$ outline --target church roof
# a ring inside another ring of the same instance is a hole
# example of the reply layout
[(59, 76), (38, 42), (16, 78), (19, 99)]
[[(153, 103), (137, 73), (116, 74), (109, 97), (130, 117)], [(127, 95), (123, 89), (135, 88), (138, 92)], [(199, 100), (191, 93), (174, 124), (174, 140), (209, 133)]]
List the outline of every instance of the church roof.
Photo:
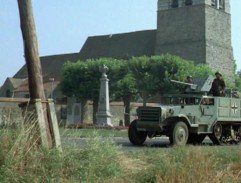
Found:
[[(75, 62), (80, 59), (79, 54), (80, 53), (72, 53), (70, 54), (64, 54), (56, 55), (44, 56), (40, 58), (41, 65), (42, 69), (42, 72), (43, 76), (49, 75), (49, 77), (59, 77), (62, 69), (63, 64), (68, 61)], [(28, 77), (26, 63), (14, 76), (14, 78), (24, 78)]]
[[(154, 55), (155, 44), (156, 34), (156, 30), (143, 30), (145, 31), (140, 31), (124, 33), (109, 35), (93, 36), (88, 38), (79, 53), (75, 53), (65, 54), (56, 55), (44, 56), (40, 58), (43, 76), (44, 77), (48, 76), (50, 78), (55, 78), (55, 80), (59, 80), (63, 64), (67, 61), (75, 62), (79, 60), (94, 59), (101, 58), (105, 57), (105, 58), (109, 57), (119, 59), (127, 59), (134, 56), (141, 56), (145, 55), (149, 56)], [(26, 78), (28, 74), (27, 73), (26, 63), (14, 76), (14, 78)]]
[[(134, 56), (142, 56), (144, 55), (149, 56), (154, 55), (155, 44), (156, 36), (156, 30), (143, 30), (145, 31), (140, 31), (124, 33), (117, 34), (96, 36), (88, 37), (85, 43), (79, 53), (75, 53), (65, 54), (56, 55), (44, 56), (40, 58), (42, 70), (43, 77), (43, 81), (46, 88), (50, 87), (51, 82), (48, 80), (53, 77), (56, 83), (60, 80), (62, 68), (64, 63), (68, 61), (75, 62), (79, 60), (106, 58), (126, 59), (130, 58)], [(20, 80), (28, 78), (26, 63), (11, 79), (15, 82), (19, 81), (16, 91), (27, 91), (28, 87), (27, 80)]]
[(85, 60), (86, 59), (93, 59), (107, 57), (119, 59), (127, 59), (134, 56), (142, 56), (144, 55), (149, 56), (154, 55), (155, 44), (156, 36), (156, 30), (143, 30), (145, 31), (140, 31), (125, 33), (105, 35), (88, 37), (87, 41), (85, 43), (80, 51), (80, 55), (81, 59)]

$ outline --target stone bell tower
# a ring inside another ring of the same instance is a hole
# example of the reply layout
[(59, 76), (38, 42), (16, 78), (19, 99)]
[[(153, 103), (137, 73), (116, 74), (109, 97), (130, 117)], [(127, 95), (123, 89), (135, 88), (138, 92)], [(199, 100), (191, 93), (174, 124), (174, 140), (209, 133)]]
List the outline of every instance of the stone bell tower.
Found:
[(234, 71), (233, 52), (231, 44), (231, 24), (230, 5), (229, 0), (158, 0), (157, 23), (157, 29), (155, 55), (168, 53), (179, 56), (185, 59), (192, 60), (197, 64), (199, 63), (206, 64), (212, 68), (221, 72), (229, 78), (232, 78)]

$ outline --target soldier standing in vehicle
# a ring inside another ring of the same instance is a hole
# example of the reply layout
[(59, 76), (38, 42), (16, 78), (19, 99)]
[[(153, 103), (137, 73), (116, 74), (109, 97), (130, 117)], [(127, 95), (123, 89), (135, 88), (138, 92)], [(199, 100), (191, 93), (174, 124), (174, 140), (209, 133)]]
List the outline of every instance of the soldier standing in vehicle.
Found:
[(210, 91), (211, 94), (213, 94), (213, 96), (225, 96), (225, 86), (226, 88), (224, 80), (222, 78), (222, 74), (220, 72), (216, 72), (215, 74), (216, 78), (213, 80), (212, 85)]
[(186, 81), (184, 82), (189, 83), (193, 83), (193, 79), (191, 75), (189, 75), (186, 77)]
[[(194, 98), (190, 97), (186, 97), (188, 98), (185, 98), (185, 103), (188, 104), (194, 104), (195, 101)], [(190, 75), (189, 74), (186, 78), (185, 83), (194, 84), (193, 81), (193, 77)], [(190, 84), (190, 86), (186, 86), (185, 89), (184, 93), (186, 94), (190, 94), (193, 90), (191, 86)]]
[[(193, 79), (191, 75), (188, 75), (186, 78), (185, 83), (193, 84)], [(192, 91), (191, 86), (186, 86), (185, 88), (185, 92), (183, 93), (188, 93)]]

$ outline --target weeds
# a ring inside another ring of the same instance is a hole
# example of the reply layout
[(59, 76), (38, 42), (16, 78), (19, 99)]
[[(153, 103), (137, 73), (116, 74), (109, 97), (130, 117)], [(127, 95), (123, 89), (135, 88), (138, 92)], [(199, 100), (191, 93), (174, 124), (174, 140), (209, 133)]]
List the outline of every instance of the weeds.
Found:
[(123, 151), (113, 143), (112, 138), (110, 134), (104, 138), (95, 130), (89, 131), (90, 133), (85, 136), (87, 139), (86, 145), (80, 147), (76, 146), (65, 148), (61, 154), (57, 149), (46, 149), (38, 146), (38, 133), (35, 132), (36, 128), (30, 125), (28, 128), (4, 129), (0, 131), (0, 182), (22, 182), (26, 183), (39, 182), (56, 182), (60, 183), (73, 182), (90, 182), (139, 183), (190, 183), (201, 183), (212, 182), (216, 183), (237, 182), (241, 182), (241, 154), (240, 149), (236, 147), (194, 146), (164, 148), (149, 148), (143, 147), (143, 150), (127, 151)]
[(127, 130), (123, 130), (109, 129), (100, 129), (96, 128), (92, 127), (94, 128), (89, 128), (83, 129), (85, 128), (80, 129), (76, 128), (68, 129), (60, 128), (60, 133), (62, 137), (87, 137), (91, 135), (92, 135), (97, 132), (98, 134), (98, 136), (105, 137), (128, 137)]
[(0, 139), (0, 182), (40, 182), (69, 182), (70, 180), (73, 182), (101, 182), (104, 180), (110, 179), (121, 176), (122, 172), (119, 159), (119, 151), (117, 146), (113, 145), (113, 142), (109, 139), (104, 140), (104, 141), (95, 134), (89, 137), (88, 145), (84, 148), (72, 149), (65, 149), (64, 153), (60, 153), (57, 149), (45, 149), (40, 147), (33, 143), (32, 139), (30, 139), (28, 134), (24, 133), (27, 131), (32, 134), (34, 134), (32, 127), (32, 131), (28, 129), (23, 131), (13, 130), (2, 132)]
[[(194, 146), (187, 146), (185, 147), (176, 147), (164, 150), (162, 149), (150, 149), (137, 153), (129, 152), (128, 155), (130, 159), (136, 158), (145, 162), (145, 164), (140, 171), (133, 174), (130, 182), (138, 182), (176, 183), (207, 183), (212, 182), (216, 183), (237, 182), (241, 182), (241, 165), (240, 161), (241, 153), (239, 148), (225, 147), (213, 147), (202, 146), (198, 147)], [(131, 166), (134, 166), (133, 162)], [(137, 166), (140, 164), (139, 162)]]

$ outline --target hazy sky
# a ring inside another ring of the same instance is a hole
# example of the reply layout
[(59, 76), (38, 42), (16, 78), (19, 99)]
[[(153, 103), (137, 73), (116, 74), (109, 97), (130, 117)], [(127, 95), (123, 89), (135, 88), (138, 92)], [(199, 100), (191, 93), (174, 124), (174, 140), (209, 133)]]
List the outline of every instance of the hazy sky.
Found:
[[(38, 38), (39, 52), (40, 56), (79, 52), (88, 36), (103, 35), (109, 34), (129, 32), (141, 30), (156, 29), (157, 0), (32, 0), (33, 9)], [(23, 55), (23, 42), (20, 28), (19, 13), (17, 4), (17, 0), (0, 0), (0, 87), (7, 77), (12, 77), (25, 63)], [(230, 0), (231, 7), (232, 43), (235, 58), (238, 70), (241, 70), (241, 0)]]

